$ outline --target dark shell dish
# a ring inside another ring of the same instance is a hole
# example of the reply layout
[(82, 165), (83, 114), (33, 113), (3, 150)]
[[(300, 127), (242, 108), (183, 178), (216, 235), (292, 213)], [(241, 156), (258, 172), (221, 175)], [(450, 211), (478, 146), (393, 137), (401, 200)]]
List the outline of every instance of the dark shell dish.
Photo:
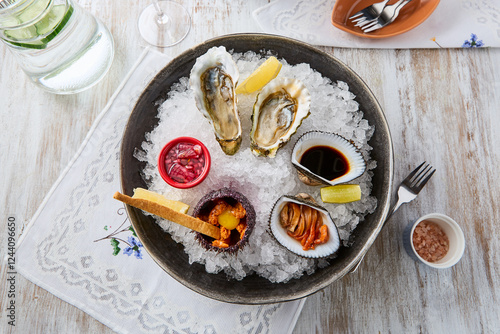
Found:
[(220, 188), (222, 189), (212, 191), (201, 198), (193, 210), (193, 216), (208, 222), (210, 214), (215, 210), (217, 205), (226, 204), (230, 208), (242, 207), (245, 215), (239, 219), (239, 226), (244, 226), (243, 232), (235, 228), (230, 231), (230, 237), (226, 239), (228, 245), (224, 247), (219, 247), (219, 241), (200, 233), (196, 233), (196, 239), (208, 250), (220, 252), (235, 253), (247, 244), (250, 236), (255, 225), (256, 219), (256, 214), (254, 208), (246, 197), (240, 193), (230, 188)]

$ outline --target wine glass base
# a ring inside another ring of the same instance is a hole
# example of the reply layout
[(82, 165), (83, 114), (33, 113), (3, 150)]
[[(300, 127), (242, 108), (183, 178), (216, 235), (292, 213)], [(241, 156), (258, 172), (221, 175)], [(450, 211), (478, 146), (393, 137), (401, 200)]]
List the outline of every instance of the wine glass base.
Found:
[(191, 23), (191, 19), (187, 10), (182, 6), (174, 1), (164, 0), (157, 1), (159, 7), (163, 12), (163, 17), (159, 16), (154, 4), (147, 6), (142, 12), (138, 20), (138, 29), (143, 39), (149, 44), (160, 47), (167, 47), (175, 45), (184, 39), (190, 31)]

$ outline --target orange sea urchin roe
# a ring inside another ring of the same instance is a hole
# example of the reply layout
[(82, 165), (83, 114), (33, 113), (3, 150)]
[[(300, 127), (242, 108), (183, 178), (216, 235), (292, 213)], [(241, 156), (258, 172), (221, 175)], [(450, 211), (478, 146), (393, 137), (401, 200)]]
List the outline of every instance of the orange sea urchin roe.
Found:
[(413, 235), (413, 245), (419, 256), (423, 258), (426, 261), (431, 262), (435, 262), (443, 258), (449, 250), (449, 241), (447, 236), (441, 228), (436, 224), (432, 222), (424, 220), (416, 226)]
[[(240, 220), (245, 217), (246, 211), (239, 202), (234, 206), (232, 206), (223, 200), (218, 200), (215, 205), (211, 210), (206, 221), (216, 226), (220, 226), (221, 234), (221, 239), (212, 241), (212, 245), (219, 248), (226, 248), (236, 243), (243, 238), (247, 226), (245, 222)], [(203, 220), (204, 217), (197, 217)]]
[(307, 250), (314, 249), (316, 245), (322, 244), (328, 242), (328, 228), (323, 222), (321, 214), (315, 209), (310, 207), (310, 206), (289, 202), (282, 209), (280, 213), (280, 224), (286, 229), (289, 236), (301, 243), (303, 250)]

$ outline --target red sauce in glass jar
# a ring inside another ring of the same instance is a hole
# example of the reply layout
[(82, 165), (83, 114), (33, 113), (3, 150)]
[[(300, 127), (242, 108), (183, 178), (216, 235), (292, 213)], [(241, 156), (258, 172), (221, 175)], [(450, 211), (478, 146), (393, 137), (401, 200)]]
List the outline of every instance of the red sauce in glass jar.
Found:
[(180, 183), (190, 183), (199, 177), (202, 173), (204, 169), (206, 160), (201, 145), (185, 142), (179, 142), (170, 149), (167, 153), (164, 161), (166, 169), (167, 175), (173, 180)]

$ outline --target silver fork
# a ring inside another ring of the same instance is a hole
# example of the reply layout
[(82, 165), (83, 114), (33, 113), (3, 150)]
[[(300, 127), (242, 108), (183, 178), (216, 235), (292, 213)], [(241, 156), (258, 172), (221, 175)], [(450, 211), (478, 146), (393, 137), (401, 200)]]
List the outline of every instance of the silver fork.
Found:
[(366, 7), (348, 18), (353, 21), (351, 22), (357, 23), (356, 26), (361, 26), (362, 23), (371, 21), (376, 19), (379, 17), (386, 5), (390, 0), (384, 0), (384, 1), (370, 5), (371, 6)]
[[(397, 195), (398, 199), (396, 203), (391, 210), (385, 221), (382, 226), (382, 229), (387, 222), (394, 213), (403, 203), (407, 203), (415, 199), (419, 193), (429, 180), (436, 171), (432, 166), (428, 164), (425, 161), (412, 171), (402, 182), (399, 187)], [(363, 256), (353, 269), (350, 272), (352, 273), (356, 271), (360, 265), (364, 257), (364, 254)]]
[(392, 209), (387, 218), (385, 222), (389, 219), (392, 215), (403, 203), (407, 203), (415, 199), (419, 193), (428, 181), (436, 171), (432, 166), (428, 164), (427, 165), (425, 161), (420, 165), (407, 176), (402, 182), (398, 190), (398, 200)]
[(385, 8), (377, 19), (373, 20), (367, 24), (362, 27), (363, 32), (367, 33), (382, 28), (395, 21), (399, 14), (400, 10), (412, 0), (401, 0), (396, 3), (392, 5), (385, 7)]

